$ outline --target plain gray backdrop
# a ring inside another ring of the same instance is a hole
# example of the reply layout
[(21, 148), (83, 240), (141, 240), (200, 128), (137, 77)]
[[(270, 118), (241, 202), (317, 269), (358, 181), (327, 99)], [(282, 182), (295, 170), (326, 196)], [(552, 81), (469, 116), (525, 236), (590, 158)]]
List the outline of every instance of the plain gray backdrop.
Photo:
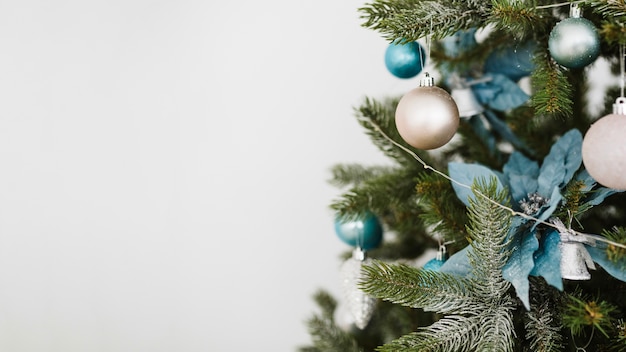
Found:
[(365, 95), (379, 97), (405, 91), (417, 83), (394, 78), (385, 70), (383, 57), (387, 44), (378, 34), (360, 27), (357, 9), (362, 1), (164, 1), (120, 0), (109, 1), (0, 1), (0, 316), (0, 350), (13, 352), (184, 351), (291, 351), (310, 340), (303, 321), (316, 311), (310, 296), (320, 287), (339, 293), (339, 254), (348, 248), (335, 237), (329, 203), (340, 191), (327, 184), (330, 166), (339, 162), (386, 163), (353, 118), (353, 109)]

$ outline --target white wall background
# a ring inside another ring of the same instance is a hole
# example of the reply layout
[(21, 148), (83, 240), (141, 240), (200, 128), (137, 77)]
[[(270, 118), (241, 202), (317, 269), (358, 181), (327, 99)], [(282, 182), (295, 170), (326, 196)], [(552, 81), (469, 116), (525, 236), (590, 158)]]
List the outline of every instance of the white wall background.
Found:
[(407, 91), (415, 82), (399, 81), (387, 73), (382, 59), (387, 43), (374, 32), (361, 28), (357, 10), (363, 0), (267, 1), (28, 0), (0, 2), (0, 351), (14, 352), (135, 351), (291, 351), (310, 340), (303, 321), (316, 310), (310, 295), (320, 287), (338, 293), (338, 255), (347, 248), (334, 236), (328, 204), (339, 192), (327, 184), (329, 166), (339, 162), (381, 163), (383, 159), (354, 120), (352, 110), (364, 95), (378, 96)]

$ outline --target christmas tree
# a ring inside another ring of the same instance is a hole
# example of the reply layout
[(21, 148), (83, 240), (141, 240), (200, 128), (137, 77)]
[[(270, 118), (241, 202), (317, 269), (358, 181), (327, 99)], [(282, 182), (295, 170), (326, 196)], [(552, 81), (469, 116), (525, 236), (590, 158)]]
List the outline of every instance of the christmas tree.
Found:
[[(378, 166), (343, 164), (332, 168), (331, 182), (343, 190), (330, 206), (336, 214), (335, 230), (338, 238), (354, 248), (341, 257), (344, 297), (334, 297), (322, 289), (313, 296), (320, 309), (308, 322), (312, 343), (300, 351), (626, 351), (626, 192), (626, 100), (624, 96), (624, 46), (626, 42), (626, 1), (572, 1), (476, 0), (375, 0), (358, 9), (364, 26), (377, 32), (389, 42), (384, 65), (398, 79), (416, 79), (416, 88), (399, 97), (367, 97), (355, 107), (356, 118), (373, 143), (392, 161), (392, 165)], [(604, 101), (596, 112), (591, 105), (593, 83), (602, 80)]]

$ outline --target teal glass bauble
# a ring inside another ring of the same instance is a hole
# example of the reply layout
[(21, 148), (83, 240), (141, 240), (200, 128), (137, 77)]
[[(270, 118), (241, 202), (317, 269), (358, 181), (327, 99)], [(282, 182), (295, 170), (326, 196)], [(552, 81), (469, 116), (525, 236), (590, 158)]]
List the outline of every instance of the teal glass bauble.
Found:
[(571, 69), (582, 68), (590, 64), (596, 60), (600, 53), (600, 38), (596, 28), (592, 22), (582, 17), (570, 17), (559, 22), (552, 30), (549, 37), (548, 43), (550, 55), (558, 64)]
[(356, 218), (355, 219), (345, 220), (339, 217), (335, 219), (335, 231), (338, 237), (345, 243), (351, 246), (367, 250), (375, 248), (381, 243), (383, 235), (383, 230), (379, 221), (375, 215), (371, 213), (367, 213)]
[(419, 43), (415, 42), (410, 42), (405, 44), (399, 44), (393, 43), (388, 46), (385, 53), (385, 64), (388, 71), (396, 77), (404, 79), (411, 78), (419, 74), (422, 70), (425, 64), (426, 57), (425, 52)]

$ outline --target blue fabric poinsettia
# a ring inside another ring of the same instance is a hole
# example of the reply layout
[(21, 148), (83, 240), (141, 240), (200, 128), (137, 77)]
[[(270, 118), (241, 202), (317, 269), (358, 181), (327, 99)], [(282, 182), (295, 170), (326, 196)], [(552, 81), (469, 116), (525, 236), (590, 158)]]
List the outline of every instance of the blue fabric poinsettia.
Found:
[[(521, 150), (529, 150), (514, 134), (506, 124), (498, 118), (494, 111), (507, 111), (521, 106), (527, 102), (529, 97), (516, 82), (522, 77), (530, 75), (533, 67), (531, 59), (534, 46), (532, 42), (521, 45), (516, 44), (509, 48), (503, 48), (497, 51), (497, 55), (491, 55), (482, 69), (473, 66), (464, 70), (444, 62), (440, 66), (441, 71), (447, 79), (447, 84), (453, 89), (469, 88), (478, 103), (485, 107), (482, 114), (471, 116), (465, 116), (477, 134), (485, 140), (488, 147), (494, 152), (496, 141), (493, 132), (498, 134), (517, 148)], [(476, 28), (459, 31), (452, 35), (442, 39), (440, 43), (444, 52), (448, 57), (456, 58), (471, 50), (475, 49), (478, 45), (475, 37)], [(491, 133), (483, 133), (488, 129)]]
[[(580, 181), (584, 185), (581, 191), (586, 194), (586, 202), (583, 206), (592, 206), (600, 204), (607, 197), (617, 191), (602, 187), (594, 188), (597, 184), (584, 169), (580, 170), (582, 162), (582, 134), (574, 129), (563, 135), (553, 146), (541, 165), (517, 152), (512, 153), (502, 172), (494, 171), (481, 165), (452, 162), (449, 166), (449, 176), (464, 185), (470, 185), (478, 178), (495, 178), (499, 183), (499, 187), (507, 187), (514, 202), (513, 207), (516, 211), (547, 222), (562, 201), (562, 192), (566, 185), (573, 180)], [(551, 285), (562, 291), (563, 286), (560, 268), (561, 257), (559, 247), (561, 240), (558, 230), (550, 230), (540, 237), (537, 231), (538, 222), (521, 216), (514, 216), (509, 233), (511, 255), (502, 272), (504, 278), (514, 286), (517, 294), (527, 309), (530, 308), (528, 275), (541, 276)], [(471, 251), (473, 247), (469, 246), (448, 259), (441, 271), (463, 276), (468, 275), (467, 251)], [(603, 259), (607, 256), (603, 250), (591, 250), (591, 257), (610, 273), (618, 279), (626, 281), (624, 271), (610, 268), (611, 262)], [(454, 190), (461, 201), (469, 205), (468, 199), (474, 196), (470, 189), (453, 183)]]

